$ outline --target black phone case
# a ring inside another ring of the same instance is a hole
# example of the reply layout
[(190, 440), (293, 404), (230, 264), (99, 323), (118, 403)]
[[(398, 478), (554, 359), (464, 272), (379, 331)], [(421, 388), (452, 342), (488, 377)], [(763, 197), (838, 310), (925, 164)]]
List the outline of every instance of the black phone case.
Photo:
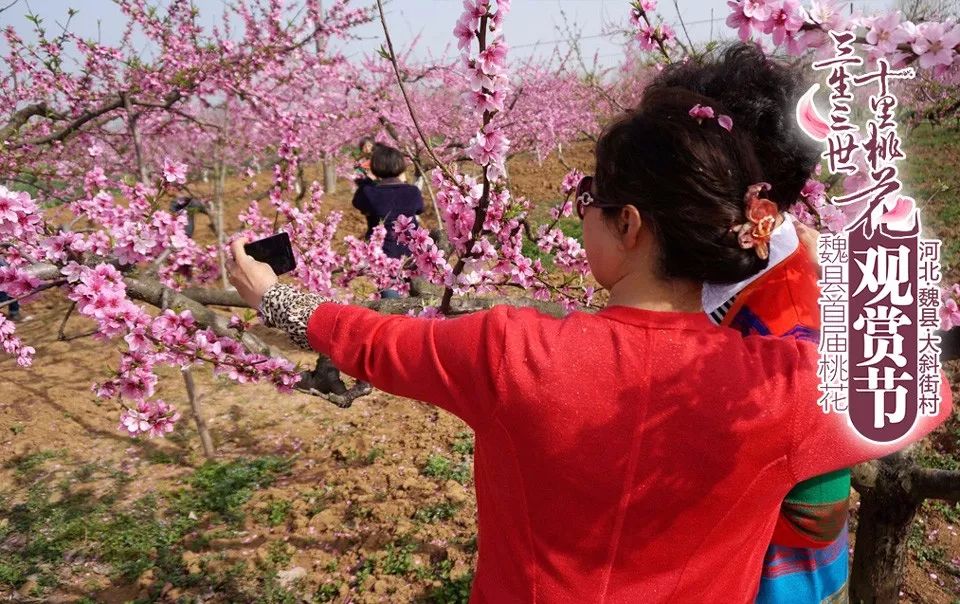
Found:
[(244, 248), (247, 254), (256, 260), (269, 264), (276, 274), (281, 275), (291, 271), (297, 267), (288, 233), (282, 232), (260, 240), (245, 244)]

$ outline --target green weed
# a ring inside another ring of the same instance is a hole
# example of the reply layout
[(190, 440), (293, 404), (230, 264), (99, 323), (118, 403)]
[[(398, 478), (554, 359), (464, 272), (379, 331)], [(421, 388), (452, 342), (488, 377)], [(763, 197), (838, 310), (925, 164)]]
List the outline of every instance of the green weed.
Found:
[(449, 520), (455, 516), (458, 506), (450, 502), (445, 501), (436, 504), (417, 509), (413, 515), (413, 519), (425, 523), (431, 523)]
[(462, 455), (474, 455), (474, 438), (472, 433), (468, 432), (463, 432), (457, 435), (457, 438), (452, 447), (452, 452)]
[(420, 471), (423, 475), (444, 480), (454, 480), (462, 484), (467, 483), (470, 479), (472, 471), (469, 463), (465, 462), (456, 463), (443, 455), (435, 454), (429, 457), (425, 465)]
[(386, 549), (386, 554), (381, 562), (381, 566), (384, 573), (390, 575), (405, 575), (412, 569), (413, 563), (412, 553), (416, 549), (412, 543), (390, 543)]

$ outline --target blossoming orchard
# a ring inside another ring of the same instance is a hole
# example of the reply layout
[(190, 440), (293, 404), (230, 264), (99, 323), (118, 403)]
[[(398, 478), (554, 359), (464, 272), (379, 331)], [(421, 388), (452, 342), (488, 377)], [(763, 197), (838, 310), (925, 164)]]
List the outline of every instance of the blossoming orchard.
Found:
[[(594, 161), (569, 150), (593, 146), (607, 124), (640, 101), (646, 84), (669, 65), (700, 61), (736, 40), (757, 45), (775, 59), (806, 65), (833, 55), (831, 32), (852, 31), (865, 67), (914, 68), (916, 78), (894, 82), (902, 133), (932, 131), (956, 138), (960, 114), (960, 25), (945, 3), (865, 3), (783, 0), (728, 0), (711, 39), (695, 39), (687, 31), (694, 2), (623, 1), (601, 34), (623, 49), (609, 66), (583, 55), (576, 30), (550, 52), (523, 56), (510, 47), (511, 0), (463, 0), (460, 17), (446, 25), (447, 39), (398, 43), (401, 4), (347, 0), (230, 0), (221, 4), (184, 1), (113, 0), (123, 19), (117, 43), (106, 43), (73, 30), (76, 14), (98, 10), (85, 2), (51, 20), (32, 15), (4, 23), (0, 85), (0, 292), (7, 294), (0, 313), (1, 374), (26, 378), (47, 360), (28, 328), (35, 319), (14, 321), (11, 307), (28, 317), (36, 306), (62, 299), (60, 337), (68, 320), (87, 323), (103, 368), (84, 383), (97, 402), (85, 404), (134, 444), (193, 430), (184, 418), (194, 421), (208, 458), (216, 454), (193, 376), (205, 372), (237, 384), (269, 384), (278, 400), (326, 399), (343, 408), (377, 393), (366, 383), (348, 380), (322, 355), (303, 366), (289, 344), (273, 338), (226, 279), (232, 241), (288, 233), (297, 267), (283, 280), (330, 300), (365, 305), (385, 313), (437, 318), (457, 316), (498, 304), (536, 307), (557, 316), (601, 309), (608, 295), (592, 276), (577, 226), (575, 191)], [(402, 214), (389, 227), (376, 226), (368, 236), (344, 226), (350, 208), (330, 202), (337, 188), (352, 190), (357, 142), (367, 136), (399, 150), (423, 193), (426, 208), (418, 221)], [(824, 233), (838, 233), (865, 209), (862, 204), (836, 205), (830, 201), (867, 185), (865, 165), (848, 178), (818, 167), (790, 210), (795, 219)], [(945, 338), (960, 322), (960, 272), (945, 251), (939, 327)], [(567, 176), (544, 184), (542, 194), (516, 187), (518, 165), (538, 167), (552, 161), (561, 163)], [(931, 195), (918, 192), (919, 171), (901, 175), (905, 190), (923, 211), (955, 200), (956, 190), (940, 179)], [(941, 569), (920, 573), (944, 593), (960, 598), (958, 561), (945, 558)], [(738, 118), (699, 103), (690, 109), (690, 119), (737, 133)], [(825, 89), (805, 97), (806, 130), (829, 127)], [(948, 212), (933, 234), (956, 254), (956, 215)], [(925, 497), (955, 501), (960, 490), (954, 482), (949, 496), (913, 493), (909, 525)], [(894, 551), (894, 587), (903, 594), (904, 553)], [(192, 199), (210, 223), (210, 233), (195, 234)], [(337, 588), (342, 602), (363, 591), (363, 579)], [(388, 237), (410, 251), (397, 259), (384, 252)], [(910, 601), (939, 601), (911, 582)], [(879, 492), (883, 467), (872, 466), (868, 489)], [(378, 38), (375, 52), (355, 51), (361, 39)], [(930, 548), (923, 528), (912, 547)], [(0, 588), (24, 585), (5, 578), (0, 564)], [(958, 145), (942, 161), (960, 162)], [(945, 546), (960, 557), (959, 540)]]

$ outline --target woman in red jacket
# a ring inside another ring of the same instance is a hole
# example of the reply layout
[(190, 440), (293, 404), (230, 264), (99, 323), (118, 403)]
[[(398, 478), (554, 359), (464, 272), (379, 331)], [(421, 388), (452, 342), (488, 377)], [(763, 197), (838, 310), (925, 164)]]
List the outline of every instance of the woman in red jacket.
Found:
[(638, 108), (609, 127), (596, 144), (597, 176), (578, 199), (585, 248), (595, 279), (610, 292), (609, 306), (595, 315), (577, 312), (559, 320), (530, 309), (500, 307), (447, 321), (382, 315), (360, 307), (331, 303), (278, 282), (271, 270), (243, 253), (241, 240), (235, 244), (230, 278), (246, 301), (259, 308), (265, 323), (284, 329), (298, 343), (328, 355), (340, 369), (393, 394), (432, 403), (458, 415), (476, 431), (475, 478), (478, 509), (479, 553), (472, 595), (473, 602), (751, 602), (757, 590), (761, 563), (785, 494), (801, 480), (893, 452), (929, 432), (951, 412), (949, 392), (938, 418), (923, 418), (909, 438), (890, 446), (870, 445), (856, 437), (841, 414), (824, 415), (818, 406), (817, 353), (812, 343), (741, 335), (712, 325), (701, 309), (702, 281), (737, 282), (762, 269), (767, 263), (762, 176), (751, 145), (736, 129), (706, 116), (726, 113), (717, 102), (689, 91), (668, 88), (647, 93)]

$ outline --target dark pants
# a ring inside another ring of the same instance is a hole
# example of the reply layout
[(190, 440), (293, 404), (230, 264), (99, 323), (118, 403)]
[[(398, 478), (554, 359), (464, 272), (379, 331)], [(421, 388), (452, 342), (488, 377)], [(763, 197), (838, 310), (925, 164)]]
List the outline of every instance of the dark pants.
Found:
[[(15, 301), (8, 305), (7, 307), (10, 313), (19, 313), (19, 302)], [(12, 299), (9, 295), (4, 292), (0, 291), (0, 304)]]

